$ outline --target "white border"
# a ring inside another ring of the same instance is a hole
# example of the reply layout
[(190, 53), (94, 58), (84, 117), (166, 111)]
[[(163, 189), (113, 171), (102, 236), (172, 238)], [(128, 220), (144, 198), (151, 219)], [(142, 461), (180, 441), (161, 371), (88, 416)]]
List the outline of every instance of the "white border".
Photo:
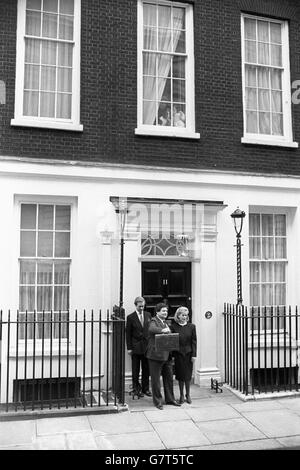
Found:
[(15, 117), (11, 121), (12, 126), (36, 127), (78, 131), (82, 131), (83, 127), (80, 123), (80, 55), (81, 45), (80, 41), (81, 37), (81, 0), (74, 0), (74, 34), (73, 67), (72, 94), (72, 119), (68, 120), (43, 118), (39, 117), (23, 116), (23, 100), (24, 78), (25, 42), (24, 38), (25, 34), (26, 12), (26, 0), (18, 0), (16, 55), (16, 71), (15, 94)]

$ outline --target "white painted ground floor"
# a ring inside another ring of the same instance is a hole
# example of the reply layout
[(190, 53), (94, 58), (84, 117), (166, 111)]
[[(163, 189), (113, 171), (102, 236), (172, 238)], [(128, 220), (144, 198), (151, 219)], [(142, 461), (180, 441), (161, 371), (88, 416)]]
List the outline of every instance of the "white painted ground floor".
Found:
[[(242, 260), (243, 300), (245, 305), (295, 305), (299, 303), (300, 257), (299, 239), (300, 235), (300, 179), (296, 177), (203, 171), (131, 166), (91, 164), (34, 160), (0, 157), (0, 209), (2, 224), (0, 235), (0, 308), (6, 313), (10, 308), (12, 316), (27, 311), (71, 311), (110, 310), (119, 303), (120, 289), (120, 215), (115, 211), (126, 199), (126, 219), (124, 227), (123, 291), (126, 315), (134, 310), (133, 299), (140, 294), (145, 296), (148, 308), (152, 309), (156, 301), (167, 300), (172, 311), (182, 303), (187, 304), (197, 328), (198, 342), (197, 360), (195, 364), (195, 383), (214, 378), (222, 378), (224, 374), (223, 315), (224, 302), (236, 303), (236, 255), (234, 226), (230, 216), (237, 207), (246, 212), (242, 234)], [(1, 360), (3, 366), (7, 352), (7, 345), (2, 341)], [(130, 361), (126, 357), (126, 374), (130, 380)], [(6, 370), (2, 366), (2, 382)]]

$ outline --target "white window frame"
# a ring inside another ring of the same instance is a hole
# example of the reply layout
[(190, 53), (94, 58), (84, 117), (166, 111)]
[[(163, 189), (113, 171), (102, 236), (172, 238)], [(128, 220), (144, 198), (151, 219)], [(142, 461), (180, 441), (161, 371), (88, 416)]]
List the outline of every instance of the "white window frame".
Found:
[[(292, 118), (291, 90), (290, 77), (290, 60), (289, 37), (289, 26), (288, 21), (274, 19), (266, 17), (246, 14), (241, 14), (241, 36), (242, 68), (243, 103), (244, 135), (241, 140), (242, 143), (249, 144), (255, 144), (298, 148), (298, 143), (293, 141)], [(283, 136), (276, 136), (260, 134), (247, 133), (246, 124), (246, 98), (245, 67), (245, 33), (244, 22), (245, 18), (273, 22), (282, 25), (282, 36), (283, 42), (282, 46), (283, 74), (283, 125), (284, 131)]]
[(18, 0), (17, 39), (16, 62), (15, 104), (15, 113), (14, 117), (11, 121), (11, 126), (20, 126), (58, 129), (74, 131), (83, 131), (83, 127), (80, 123), (80, 44), (81, 12), (81, 0), (74, 0), (74, 38), (73, 61), (72, 90), (72, 108), (71, 119), (45, 118), (41, 117), (23, 116), (24, 73), (25, 51), (25, 36), (26, 14), (26, 0)]
[(172, 137), (179, 137), (196, 139), (200, 139), (200, 134), (195, 132), (195, 110), (194, 55), (194, 34), (193, 11), (193, 5), (189, 4), (164, 0), (150, 0), (153, 4), (164, 5), (185, 8), (186, 14), (186, 53), (187, 57), (186, 62), (186, 116), (187, 120), (185, 128), (168, 127), (152, 125), (147, 125), (143, 124), (143, 6), (144, 0), (138, 0), (138, 12), (137, 16), (138, 30), (138, 50), (137, 73), (137, 99), (138, 103), (137, 110), (137, 127), (134, 134), (141, 135), (148, 135)]

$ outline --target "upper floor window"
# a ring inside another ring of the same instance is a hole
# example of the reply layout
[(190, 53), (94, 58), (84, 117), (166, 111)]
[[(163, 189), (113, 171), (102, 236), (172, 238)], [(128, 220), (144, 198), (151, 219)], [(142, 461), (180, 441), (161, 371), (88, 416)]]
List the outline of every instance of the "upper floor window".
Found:
[(199, 138), (199, 134), (195, 134), (194, 101), (194, 70), (193, 31), (193, 10), (191, 5), (161, 0), (139, 0), (138, 29), (138, 49), (139, 53), (138, 62), (138, 127), (136, 133), (182, 136)]
[(263, 143), (271, 145), (283, 145), (298, 146), (293, 141), (291, 110), (290, 74), (289, 53), (288, 22), (244, 15), (242, 15), (242, 43), (244, 102), (244, 143)]
[(44, 127), (50, 127), (74, 130), (81, 130), (82, 128), (79, 123), (80, 75), (80, 0), (18, 0), (17, 56), (16, 77), (15, 118), (11, 124)]

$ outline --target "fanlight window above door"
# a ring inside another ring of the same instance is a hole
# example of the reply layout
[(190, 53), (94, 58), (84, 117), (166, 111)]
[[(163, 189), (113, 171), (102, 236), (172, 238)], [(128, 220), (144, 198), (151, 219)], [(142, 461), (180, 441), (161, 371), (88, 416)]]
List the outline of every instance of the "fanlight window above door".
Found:
[(188, 245), (189, 239), (188, 235), (181, 234), (179, 235), (171, 234), (167, 235), (161, 234), (156, 239), (151, 235), (141, 240), (141, 252), (142, 256), (178, 256), (185, 257), (189, 256), (189, 249)]

